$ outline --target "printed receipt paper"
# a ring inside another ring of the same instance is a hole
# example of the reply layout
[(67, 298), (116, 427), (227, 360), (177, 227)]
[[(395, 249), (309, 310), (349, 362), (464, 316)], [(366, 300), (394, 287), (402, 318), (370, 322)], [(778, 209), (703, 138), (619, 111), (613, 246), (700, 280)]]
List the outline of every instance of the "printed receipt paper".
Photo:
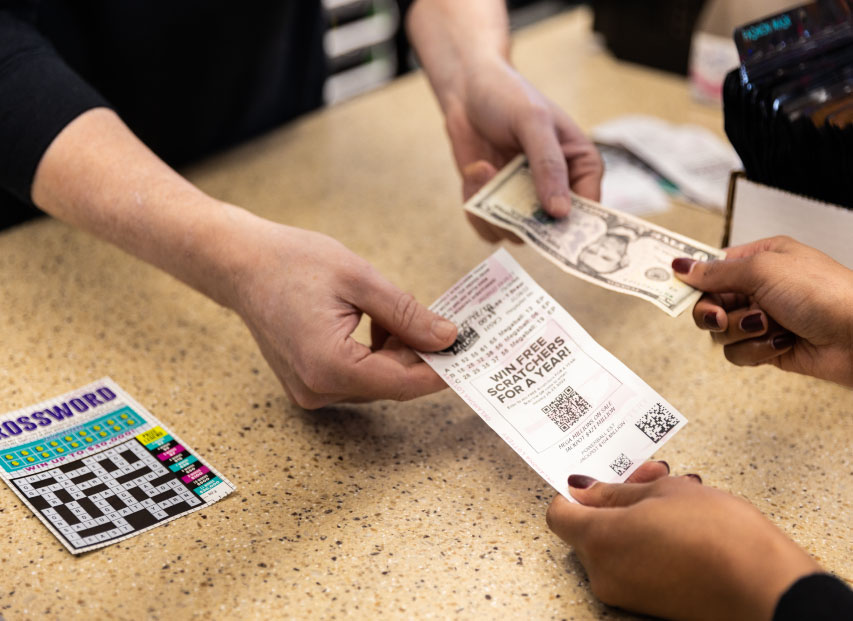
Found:
[(623, 481), (688, 422), (685, 418), (633, 372), (593, 340), (587, 332), (531, 278), (503, 248), (464, 277), (429, 308), (456, 323), (460, 331), (456, 342), (445, 352), (419, 354), (539, 475), (570, 500), (567, 481), (569, 474), (585, 474), (606, 482)]

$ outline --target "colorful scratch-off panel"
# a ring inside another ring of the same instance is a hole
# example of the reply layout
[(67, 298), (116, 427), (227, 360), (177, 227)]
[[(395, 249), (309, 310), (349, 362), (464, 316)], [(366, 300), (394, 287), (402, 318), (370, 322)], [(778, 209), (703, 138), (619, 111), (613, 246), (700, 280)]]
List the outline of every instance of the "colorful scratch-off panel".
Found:
[(0, 465), (7, 472), (12, 472), (53, 460), (59, 457), (66, 457), (80, 451), (85, 451), (88, 447), (124, 435), (130, 430), (141, 428), (147, 422), (128, 406), (84, 424), (72, 427), (63, 432), (54, 434), (43, 439), (19, 446), (12, 450), (4, 451), (0, 457)]
[[(0, 417), (0, 475), (26, 504), (72, 553), (80, 553), (117, 542), (218, 501), (233, 490), (234, 486), (211, 466), (202, 462), (197, 455), (107, 377), (96, 383), (53, 400)], [(52, 416), (50, 434), (36, 428), (41, 415), (58, 409), (66, 412), (66, 418)], [(91, 407), (71, 413), (67, 405), (73, 399), (80, 404), (87, 400)], [(17, 439), (35, 431), (42, 431), (41, 437)]]

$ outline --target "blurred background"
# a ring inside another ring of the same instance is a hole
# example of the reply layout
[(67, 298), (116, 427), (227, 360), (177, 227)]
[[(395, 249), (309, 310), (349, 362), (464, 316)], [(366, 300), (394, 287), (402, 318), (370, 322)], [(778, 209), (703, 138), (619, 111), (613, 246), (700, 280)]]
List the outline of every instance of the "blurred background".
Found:
[[(704, 0), (598, 0), (583, 2), (576, 0), (507, 0), (512, 28), (515, 30), (583, 4), (591, 5), (595, 15), (594, 28), (604, 43), (616, 57), (681, 74), (687, 74), (691, 38), (701, 13), (708, 3)], [(413, 69), (418, 64), (406, 39), (400, 16), (406, 2), (399, 0), (324, 0), (329, 24), (325, 45), (332, 73), (326, 85), (325, 96), (327, 103), (335, 103), (372, 89)]]

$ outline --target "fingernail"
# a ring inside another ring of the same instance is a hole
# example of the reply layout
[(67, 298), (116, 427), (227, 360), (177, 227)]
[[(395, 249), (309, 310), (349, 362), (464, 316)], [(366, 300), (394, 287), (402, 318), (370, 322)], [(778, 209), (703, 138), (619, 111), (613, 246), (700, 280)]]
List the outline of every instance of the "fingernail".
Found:
[(762, 313), (760, 312), (747, 315), (741, 319), (740, 324), (741, 330), (748, 333), (758, 332), (764, 329), (764, 324), (762, 320)]
[(689, 477), (694, 480), (700, 484), (702, 484), (702, 479), (700, 475), (692, 473), (689, 473), (684, 475), (685, 477)]
[(788, 332), (776, 336), (772, 339), (771, 344), (774, 350), (782, 350), (787, 349), (795, 345), (796, 337), (793, 333)]
[(432, 334), (441, 341), (445, 341), (454, 335), (456, 331), (456, 326), (451, 322), (442, 318), (438, 318), (433, 321), (431, 327)]
[(567, 196), (561, 195), (556, 195), (551, 197), (549, 201), (550, 215), (556, 218), (561, 218), (567, 216), (569, 213), (571, 208), (571, 204)]
[(671, 471), (671, 469), (668, 463), (669, 462), (667, 462), (663, 460), (657, 460), (657, 463), (661, 464), (666, 467), (667, 473), (668, 475)]
[(579, 489), (586, 489), (597, 483), (597, 480), (589, 476), (580, 474), (571, 474), (568, 479), (568, 483), (569, 487)]
[(672, 261), (672, 269), (676, 272), (680, 274), (688, 274), (696, 262), (696, 260), (688, 258), (677, 258)]
[(703, 321), (706, 327), (712, 330), (719, 330), (720, 326), (718, 321), (716, 312), (709, 312), (704, 315)]

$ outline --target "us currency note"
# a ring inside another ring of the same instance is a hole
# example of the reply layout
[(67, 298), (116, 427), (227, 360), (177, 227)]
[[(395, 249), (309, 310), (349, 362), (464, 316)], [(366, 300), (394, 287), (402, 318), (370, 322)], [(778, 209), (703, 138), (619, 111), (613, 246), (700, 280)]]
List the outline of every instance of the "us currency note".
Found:
[(520, 154), (464, 205), (467, 211), (495, 225), (513, 232), (547, 258), (568, 273), (605, 288), (645, 299), (674, 317), (693, 306), (702, 293), (674, 277), (671, 267), (672, 260), (681, 257), (690, 257), (701, 261), (725, 257), (724, 251), (711, 247), (638, 218), (577, 196), (572, 196), (572, 211), (568, 218), (557, 220), (546, 214), (537, 197), (531, 172), (525, 157)]

